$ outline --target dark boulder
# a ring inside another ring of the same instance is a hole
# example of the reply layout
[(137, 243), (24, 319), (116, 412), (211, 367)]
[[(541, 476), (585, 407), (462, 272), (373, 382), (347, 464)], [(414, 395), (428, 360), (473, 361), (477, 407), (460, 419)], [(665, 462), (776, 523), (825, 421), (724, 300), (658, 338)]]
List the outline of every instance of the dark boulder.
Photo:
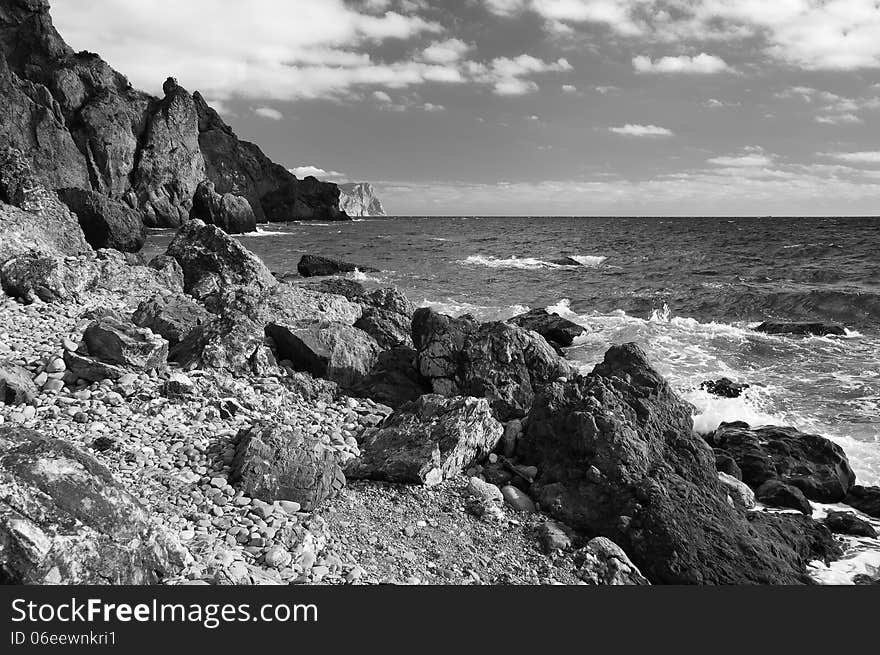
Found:
[(339, 323), (322, 321), (288, 324), (269, 323), (265, 329), (265, 334), (273, 340), (279, 360), (290, 360), (294, 369), (336, 382), (343, 387), (352, 387), (362, 380), (370, 371), (376, 362), (380, 349), (373, 338), (355, 327)]
[(700, 388), (713, 395), (726, 398), (739, 398), (750, 385), (743, 383), (737, 383), (725, 377), (713, 381), (711, 380), (702, 382)]
[(339, 260), (332, 259), (320, 256), (307, 254), (302, 256), (297, 266), (297, 270), (303, 277), (326, 276), (337, 275), (343, 273), (351, 273), (356, 271), (367, 272), (375, 272), (378, 270), (370, 267), (360, 266)]
[(612, 347), (589, 375), (547, 385), (533, 404), (516, 450), (522, 462), (536, 466), (539, 474), (529, 490), (546, 512), (588, 536), (604, 536), (619, 544), (646, 577), (654, 583), (691, 584), (786, 584), (807, 582), (806, 565), (814, 559), (839, 555), (825, 529), (814, 522), (795, 522), (788, 516), (753, 519), (751, 513), (732, 506), (716, 472), (714, 454), (705, 441), (693, 433), (692, 410), (650, 365), (644, 352), (634, 344)]
[(95, 459), (64, 440), (46, 438), (30, 430), (0, 427), (0, 543), (0, 581), (7, 584), (145, 585), (158, 583), (179, 573), (192, 558), (172, 534), (155, 524), (146, 508), (115, 481), (110, 471)]
[(415, 400), (431, 391), (428, 381), (420, 375), (416, 366), (416, 352), (411, 348), (400, 346), (379, 353), (376, 363), (363, 379), (352, 388), (352, 392), (358, 396), (367, 397), (393, 408), (398, 408), (407, 403)]
[(567, 347), (572, 345), (574, 339), (587, 331), (583, 327), (569, 320), (550, 313), (545, 309), (534, 309), (507, 320), (513, 324), (537, 332), (549, 342), (562, 347)]
[(218, 194), (215, 190), (214, 184), (209, 181), (204, 181), (199, 184), (193, 197), (193, 205), (189, 215), (191, 219), (198, 219), (208, 224), (213, 224), (230, 234), (252, 232), (256, 230), (256, 219), (252, 208), (245, 198), (230, 193)]
[(242, 430), (239, 435), (229, 481), (247, 495), (268, 502), (284, 500), (300, 503), (304, 510), (311, 511), (320, 505), (323, 501), (337, 494), (346, 482), (341, 466), (343, 460), (339, 452), (321, 441), (318, 436), (304, 434), (297, 430), (271, 425), (264, 425)]
[(80, 378), (92, 381), (98, 381), (104, 379), (117, 379), (131, 370), (146, 371), (164, 368), (168, 357), (168, 342), (148, 329), (139, 328), (128, 322), (111, 315), (107, 315), (92, 322), (85, 330), (82, 342), (76, 351), (65, 351), (64, 359), (69, 371)]
[(846, 504), (866, 514), (875, 518), (880, 518), (880, 487), (875, 487), (856, 485), (851, 488), (843, 501)]
[(844, 336), (846, 332), (842, 326), (833, 323), (815, 322), (795, 322), (773, 321), (765, 321), (755, 328), (756, 331), (771, 334), (787, 334), (808, 336), (813, 335), (817, 336), (834, 335)]
[(809, 502), (801, 490), (778, 479), (769, 479), (758, 487), (755, 491), (755, 496), (757, 500), (766, 505), (773, 507), (795, 509), (808, 516), (812, 516), (812, 508)]
[(727, 455), (734, 459), (741, 470), (742, 480), (755, 490), (769, 480), (779, 480), (800, 489), (807, 498), (816, 502), (831, 503), (842, 501), (855, 482), (855, 476), (841, 447), (833, 442), (821, 436), (802, 433), (791, 427), (762, 426), (752, 429), (745, 422), (722, 423), (714, 433), (705, 437), (718, 455)]
[(452, 318), (435, 312), (427, 308), (420, 308), (414, 313), (412, 325), (413, 342), (418, 353), (417, 359), (419, 372), (431, 382), (433, 392), (448, 396), (465, 395), (488, 398), (496, 415), (502, 421), (522, 417), (527, 413), (536, 393), (542, 386), (559, 378), (573, 375), (574, 369), (556, 353), (543, 337), (517, 326), (502, 322), (479, 324), (470, 317)]
[(447, 398), (430, 394), (402, 407), (389, 416), (376, 431), (366, 437), (360, 445), (361, 456), (350, 461), (345, 468), (346, 476), (356, 479), (368, 479), (417, 484), (434, 485), (461, 472), (490, 453), (502, 435), (504, 427), (492, 416), (487, 400), (467, 397)]
[(87, 241), (94, 249), (111, 248), (125, 252), (137, 252), (143, 247), (145, 239), (145, 230), (140, 214), (124, 204), (115, 201), (93, 191), (76, 188), (67, 188), (59, 191), (59, 197), (77, 217)]
[(857, 517), (854, 513), (841, 511), (832, 511), (821, 521), (833, 533), (853, 536), (873, 538), (877, 538), (877, 533), (871, 524), (864, 520)]
[(158, 294), (141, 302), (132, 316), (132, 322), (138, 327), (149, 328), (152, 332), (161, 336), (173, 347), (185, 339), (195, 329), (210, 322), (214, 317), (191, 297), (184, 294), (168, 294)]
[(38, 391), (33, 381), (29, 371), (10, 362), (0, 362), (0, 402), (9, 405), (19, 405), (29, 402), (37, 395)]

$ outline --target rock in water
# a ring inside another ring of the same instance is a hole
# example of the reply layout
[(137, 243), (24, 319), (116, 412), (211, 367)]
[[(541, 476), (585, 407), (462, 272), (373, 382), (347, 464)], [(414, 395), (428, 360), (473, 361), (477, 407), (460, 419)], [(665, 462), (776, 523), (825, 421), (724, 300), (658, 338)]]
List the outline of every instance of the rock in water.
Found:
[(352, 478), (382, 480), (394, 482), (434, 485), (464, 470), (490, 453), (501, 437), (504, 427), (492, 417), (487, 400), (465, 397), (447, 398), (430, 393), (404, 406), (389, 416), (379, 429), (361, 443), (361, 457), (350, 461), (346, 467), (346, 475)]
[(469, 395), (488, 398), (498, 419), (504, 421), (525, 416), (537, 392), (545, 384), (574, 373), (574, 369), (556, 353), (543, 337), (517, 326), (501, 322), (479, 324), (470, 317), (452, 318), (435, 312), (427, 307), (415, 311), (412, 325), (413, 341), (418, 352), (417, 360), (420, 373), (431, 382), (433, 391), (446, 396)]
[(233, 484), (247, 495), (270, 503), (278, 500), (298, 502), (304, 510), (312, 511), (325, 500), (335, 495), (345, 484), (345, 477), (340, 466), (342, 461), (340, 453), (322, 442), (319, 435), (305, 435), (297, 430), (271, 425), (242, 430), (239, 434), (230, 480)]
[(362, 182), (360, 183), (347, 183), (339, 184), (340, 198), (339, 203), (340, 209), (351, 217), (387, 216), (380, 200), (376, 196), (373, 186), (369, 183)]
[(751, 385), (737, 383), (725, 377), (712, 381), (711, 380), (702, 382), (700, 388), (705, 390), (710, 394), (726, 398), (738, 398)]
[(94, 249), (111, 248), (125, 252), (137, 252), (142, 248), (145, 240), (145, 229), (140, 215), (128, 206), (110, 199), (93, 191), (75, 188), (67, 188), (59, 191), (59, 197), (77, 217), (86, 239)]
[(25, 369), (10, 362), (0, 362), (0, 402), (9, 405), (19, 405), (30, 401), (37, 395), (38, 391), (32, 379), (30, 372)]
[(199, 184), (194, 195), (190, 218), (201, 220), (207, 224), (213, 224), (230, 234), (252, 232), (256, 230), (256, 218), (249, 202), (244, 198), (230, 193), (220, 194), (216, 193), (214, 184), (206, 180)]
[(578, 569), (575, 574), (586, 583), (594, 585), (650, 585), (650, 583), (629, 559), (624, 551), (615, 543), (605, 537), (596, 537), (588, 542), (586, 546), (575, 553), (574, 559)]
[(806, 336), (813, 335), (817, 336), (834, 335), (845, 336), (846, 330), (841, 326), (833, 323), (815, 322), (795, 322), (773, 321), (766, 321), (755, 328), (756, 331), (771, 334), (785, 334), (802, 335)]
[(877, 532), (870, 523), (857, 517), (853, 512), (832, 511), (821, 521), (834, 533), (855, 536), (873, 538), (877, 538)]
[(377, 269), (357, 265), (320, 256), (307, 254), (302, 256), (297, 266), (297, 270), (303, 277), (326, 276), (337, 275), (341, 273), (351, 273), (356, 271), (367, 272), (377, 272)]
[(148, 511), (114, 481), (110, 472), (94, 458), (61, 439), (48, 439), (30, 430), (0, 427), (0, 549), (0, 579), (6, 584), (155, 584), (181, 571), (192, 558), (172, 535), (153, 523)]
[(524, 433), (516, 448), (522, 462), (537, 466), (539, 473), (530, 490), (542, 509), (577, 530), (607, 537), (622, 547), (649, 580), (662, 583), (721, 584), (752, 583), (805, 583), (807, 562), (840, 554), (826, 529), (808, 519), (798, 523), (796, 515), (754, 517), (731, 506), (716, 473), (713, 451), (694, 433), (690, 406), (679, 398), (650, 365), (643, 351), (634, 344), (612, 347), (591, 374), (548, 385), (531, 408)]
[(843, 502), (848, 505), (866, 514), (875, 518), (880, 518), (880, 487), (869, 487), (858, 485), (852, 487)]
[(584, 333), (585, 329), (581, 326), (557, 315), (549, 313), (546, 309), (535, 309), (508, 319), (510, 323), (538, 333), (550, 343), (563, 347), (571, 346), (574, 339)]
[(371, 336), (356, 328), (342, 323), (326, 322), (300, 322), (292, 325), (268, 324), (265, 329), (266, 335), (274, 341), (279, 359), (291, 361), (295, 370), (301, 371), (336, 382), (342, 387), (351, 387), (357, 384), (370, 372), (377, 360), (380, 349)]
[(727, 455), (735, 461), (742, 473), (742, 480), (755, 490), (769, 480), (778, 479), (782, 482), (800, 489), (807, 498), (816, 502), (829, 503), (841, 502), (855, 483), (855, 475), (842, 448), (833, 442), (818, 435), (804, 434), (791, 427), (764, 426), (752, 429), (745, 422), (722, 423), (714, 433), (705, 437), (717, 455)]
[(216, 226), (206, 224), (199, 220), (192, 220), (182, 226), (165, 253), (176, 260), (183, 270), (185, 291), (197, 299), (209, 305), (219, 305), (224, 294), (231, 293), (237, 287), (249, 295), (256, 297), (275, 287), (278, 283), (260, 259)]
[(172, 347), (184, 340), (195, 330), (211, 321), (214, 317), (191, 297), (184, 294), (175, 294), (168, 293), (156, 295), (140, 303), (138, 307), (132, 316), (132, 322), (137, 326), (148, 329), (166, 339)]

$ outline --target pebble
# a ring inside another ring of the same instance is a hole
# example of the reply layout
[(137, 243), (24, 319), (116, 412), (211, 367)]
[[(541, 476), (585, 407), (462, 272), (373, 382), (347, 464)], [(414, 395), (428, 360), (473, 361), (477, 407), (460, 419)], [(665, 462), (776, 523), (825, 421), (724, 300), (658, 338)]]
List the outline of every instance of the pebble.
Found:
[(536, 512), (536, 508), (534, 502), (525, 494), (517, 488), (511, 485), (507, 485), (500, 489), (505, 501), (515, 510), (530, 513)]

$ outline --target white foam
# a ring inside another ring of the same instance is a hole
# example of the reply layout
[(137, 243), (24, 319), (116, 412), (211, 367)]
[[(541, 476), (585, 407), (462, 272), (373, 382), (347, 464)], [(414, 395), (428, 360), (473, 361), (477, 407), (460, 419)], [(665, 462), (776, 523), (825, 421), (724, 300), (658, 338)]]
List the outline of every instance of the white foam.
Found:
[(269, 230), (262, 230), (258, 228), (256, 231), (252, 232), (237, 234), (233, 236), (240, 237), (248, 237), (252, 238), (256, 237), (277, 236), (286, 234), (290, 234), (289, 232)]
[(371, 276), (356, 268), (354, 271), (345, 275), (346, 278), (354, 281), (363, 282), (368, 282), (381, 283), (382, 281), (380, 278)]
[(538, 258), (513, 256), (508, 258), (500, 258), (490, 255), (471, 255), (461, 262), (470, 265), (476, 265), (499, 269), (517, 269), (528, 270), (551, 269), (575, 269), (584, 267), (593, 268), (600, 266), (607, 258), (603, 256), (579, 255), (565, 257), (576, 263), (564, 264), (546, 261)]
[(582, 266), (587, 267), (597, 267), (607, 260), (607, 256), (593, 256), (589, 255), (583, 256), (577, 255), (579, 256), (570, 256), (569, 258), (577, 262)]
[(455, 317), (469, 314), (480, 320), (504, 320), (529, 311), (530, 306), (517, 304), (505, 306), (488, 306), (459, 301), (448, 300), (440, 301), (424, 299), (418, 306), (423, 307), (428, 307), (439, 313)]

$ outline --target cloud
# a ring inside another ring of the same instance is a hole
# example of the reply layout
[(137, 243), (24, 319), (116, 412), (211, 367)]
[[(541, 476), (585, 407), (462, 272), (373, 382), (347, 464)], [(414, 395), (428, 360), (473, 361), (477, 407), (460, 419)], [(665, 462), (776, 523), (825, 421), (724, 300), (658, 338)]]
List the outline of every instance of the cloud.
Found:
[(252, 110), (255, 115), (272, 120), (278, 121), (283, 119), (284, 115), (279, 111), (275, 109), (268, 107), (262, 106), (264, 107), (258, 107)]
[(711, 109), (717, 109), (735, 107), (741, 106), (741, 102), (735, 102), (719, 100), (714, 98), (710, 98), (702, 103), (702, 106)]
[(815, 118), (816, 123), (837, 125), (846, 124), (860, 124), (864, 122), (863, 120), (854, 114), (850, 113), (843, 113), (843, 114), (820, 116)]
[(639, 137), (663, 137), (672, 136), (673, 132), (666, 128), (653, 125), (627, 124), (621, 127), (611, 127), (608, 131), (621, 135)]
[(651, 57), (643, 56), (634, 57), (632, 61), (635, 70), (640, 73), (673, 73), (696, 74), (712, 74), (731, 70), (724, 60), (716, 56), (703, 53), (692, 57), (684, 55), (675, 57), (668, 56), (652, 61)]
[(786, 99), (792, 99), (813, 105), (818, 112), (814, 120), (819, 123), (836, 125), (864, 123), (864, 119), (857, 114), (864, 112), (880, 109), (880, 96), (870, 96), (848, 97), (806, 86), (793, 86), (776, 93), (776, 97)]
[(737, 168), (766, 167), (773, 165), (774, 161), (774, 157), (765, 153), (762, 147), (753, 146), (744, 149), (742, 154), (734, 156), (719, 156), (713, 157), (707, 160), (709, 164), (726, 167)]
[(345, 178), (343, 173), (336, 171), (328, 171), (322, 168), (312, 165), (306, 165), (288, 169), (291, 173), (300, 178), (311, 176), (321, 180), (325, 180)]
[(211, 107), (220, 114), (224, 116), (231, 117), (235, 117), (236, 115), (231, 109), (225, 101), (217, 99), (206, 99), (206, 101), (210, 107)]
[(423, 50), (420, 57), (425, 61), (438, 64), (449, 64), (459, 61), (472, 48), (468, 44), (461, 40), (456, 38), (452, 38), (442, 42), (435, 42)]
[(873, 164), (880, 164), (880, 151), (859, 151), (856, 152), (820, 153), (820, 156), (828, 157), (843, 161), (852, 163)]
[(573, 85), (569, 84), (564, 84), (561, 88), (564, 93), (569, 93), (569, 94), (578, 92), (577, 91), (577, 87)]
[(538, 84), (531, 80), (525, 78), (530, 75), (553, 72), (567, 72), (574, 69), (566, 58), (560, 58), (555, 61), (546, 61), (527, 54), (523, 54), (516, 57), (499, 57), (492, 60), (488, 67), (482, 68), (472, 68), (477, 78), (493, 84), (494, 92), (499, 95), (522, 95), (539, 90)]

